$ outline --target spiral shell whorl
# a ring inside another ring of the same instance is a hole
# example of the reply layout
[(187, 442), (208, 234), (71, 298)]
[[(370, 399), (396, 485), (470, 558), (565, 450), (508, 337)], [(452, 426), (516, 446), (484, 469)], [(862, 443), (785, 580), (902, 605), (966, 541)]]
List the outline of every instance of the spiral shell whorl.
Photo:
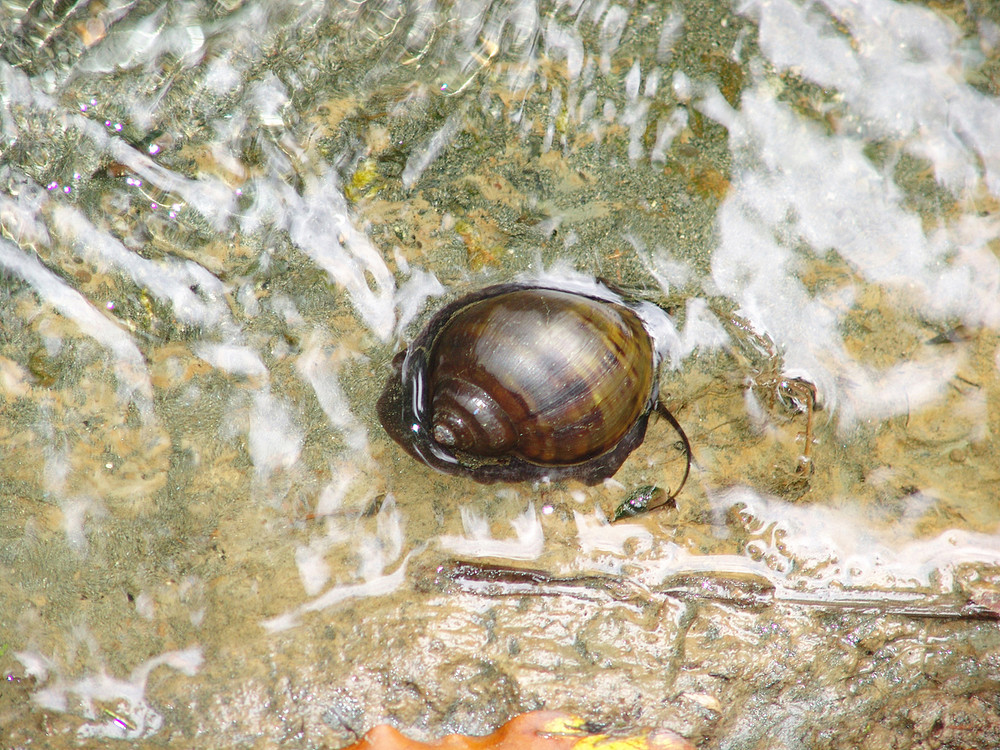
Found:
[(516, 446), (518, 434), (508, 415), (486, 390), (475, 384), (459, 378), (444, 378), (437, 381), (432, 403), (434, 440), (447, 447), (482, 456), (498, 456), (510, 451)]

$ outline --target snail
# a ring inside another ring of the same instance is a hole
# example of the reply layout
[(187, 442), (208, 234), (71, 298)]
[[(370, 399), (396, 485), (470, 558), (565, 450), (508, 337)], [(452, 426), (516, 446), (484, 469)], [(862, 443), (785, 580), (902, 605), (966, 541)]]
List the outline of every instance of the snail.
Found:
[(686, 480), (690, 467), (690, 447), (677, 421), (659, 402), (657, 372), (660, 359), (635, 305), (587, 294), (511, 282), (484, 288), (443, 307), (410, 345), (395, 358), (393, 372), (378, 403), (378, 416), (387, 433), (414, 457), (442, 472), (466, 476), (482, 483), (571, 478), (593, 485), (614, 474), (645, 436), (648, 418), (655, 407), (680, 434), (687, 456)]

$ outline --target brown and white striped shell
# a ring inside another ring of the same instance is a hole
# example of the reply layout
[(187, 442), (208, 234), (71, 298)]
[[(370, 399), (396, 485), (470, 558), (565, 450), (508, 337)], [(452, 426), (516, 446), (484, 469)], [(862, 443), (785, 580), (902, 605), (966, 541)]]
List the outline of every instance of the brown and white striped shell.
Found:
[(520, 284), (504, 284), (480, 290), (444, 307), (395, 363), (396, 368), (378, 404), (379, 417), (387, 432), (416, 458), (441, 471), (463, 475), (484, 483), (575, 477), (592, 484), (614, 474), (632, 450), (643, 441), (650, 412), (657, 402), (657, 358), (653, 342), (635, 311), (625, 304), (583, 294)]

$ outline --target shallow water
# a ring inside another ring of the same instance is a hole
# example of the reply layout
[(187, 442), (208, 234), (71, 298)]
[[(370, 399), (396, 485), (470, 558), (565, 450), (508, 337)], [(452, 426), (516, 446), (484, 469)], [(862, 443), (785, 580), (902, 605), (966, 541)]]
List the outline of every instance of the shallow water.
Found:
[[(545, 706), (616, 727), (667, 727), (711, 748), (985, 746), (1000, 743), (1000, 512), (998, 508), (1000, 405), (1000, 13), (991, 3), (746, 2), (730, 3), (426, 3), (13, 5), (0, 14), (0, 447), (0, 735), (2, 747), (98, 745), (112, 737), (140, 746), (344, 747), (373, 724), (389, 721), (413, 737), (488, 733), (515, 714)], [(374, 410), (392, 360), (442, 303), (486, 284), (517, 279), (587, 289), (597, 277), (662, 307), (671, 316), (656, 333), (665, 358), (660, 391), (694, 447), (694, 470), (675, 507), (609, 526), (613, 510), (638, 486), (676, 487), (684, 465), (674, 432), (661, 420), (613, 479), (592, 488), (572, 481), (488, 487), (431, 472), (385, 437)], [(809, 383), (818, 397), (808, 420)]]

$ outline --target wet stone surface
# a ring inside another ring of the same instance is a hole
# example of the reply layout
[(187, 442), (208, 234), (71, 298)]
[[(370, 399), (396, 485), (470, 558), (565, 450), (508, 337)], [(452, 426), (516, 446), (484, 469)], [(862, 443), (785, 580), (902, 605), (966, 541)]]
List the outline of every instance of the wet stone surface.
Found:
[[(0, 747), (103, 747), (346, 747), (383, 722), (416, 739), (489, 734), (525, 711), (557, 710), (628, 737), (647, 726), (676, 731), (702, 748), (987, 747), (1000, 744), (1000, 515), (997, 504), (1000, 415), (1000, 104), (997, 100), (1000, 16), (992, 3), (688, 2), (671, 5), (451, 3), (436, 8), (364, 2), (321, 7), (253, 2), (113, 5), (4, 3), (0, 17), (0, 680)], [(654, 416), (645, 439), (610, 481), (590, 487), (571, 480), (488, 486), (434, 472), (405, 454), (380, 428), (375, 407), (393, 361), (442, 305), (489, 284), (518, 281), (592, 292), (599, 280), (659, 308), (660, 394), (693, 445), (692, 476), (674, 504), (612, 525), (614, 510), (649, 487), (676, 488), (685, 464), (674, 429)]]

